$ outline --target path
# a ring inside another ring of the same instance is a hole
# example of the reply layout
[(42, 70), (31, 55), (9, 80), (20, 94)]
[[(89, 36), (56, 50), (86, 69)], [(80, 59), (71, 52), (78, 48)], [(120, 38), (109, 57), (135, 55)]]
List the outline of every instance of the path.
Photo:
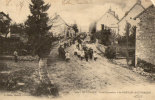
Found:
[(60, 92), (64, 92), (87, 91), (94, 91), (92, 90), (99, 91), (106, 90), (116, 88), (122, 88), (128, 86), (134, 86), (139, 85), (143, 86), (153, 84), (155, 83), (150, 83), (147, 78), (144, 77), (126, 68), (124, 68), (118, 65), (113, 64), (110, 62), (105, 58), (98, 55), (99, 59), (96, 61), (91, 61), (87, 62), (85, 61), (81, 61), (80, 59), (73, 55), (73, 49), (75, 45), (70, 46), (67, 50), (71, 52), (71, 60), (70, 62), (66, 62), (58, 58), (58, 51), (57, 53), (58, 46), (54, 48), (53, 49), (49, 58), (48, 65), (49, 73), (51, 80), (55, 83), (59, 85)]

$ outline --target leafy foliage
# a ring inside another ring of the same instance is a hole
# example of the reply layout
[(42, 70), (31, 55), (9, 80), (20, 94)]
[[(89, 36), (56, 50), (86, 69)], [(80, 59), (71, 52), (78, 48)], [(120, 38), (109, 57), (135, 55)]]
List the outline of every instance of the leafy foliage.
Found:
[(112, 59), (116, 58), (116, 47), (112, 45), (111, 45), (107, 47), (105, 51), (105, 55), (108, 59)]
[(9, 32), (10, 23), (11, 19), (10, 20), (9, 15), (4, 14), (6, 13), (1, 12), (0, 15), (0, 33), (5, 34), (6, 37)]
[(79, 32), (79, 30), (77, 24), (73, 24), (73, 26), (72, 27), (75, 32), (75, 33)]
[[(130, 29), (130, 33), (128, 37), (128, 45), (132, 47), (135, 46), (136, 32), (136, 26), (132, 26)], [(126, 45), (127, 39), (127, 37), (125, 36), (120, 36), (116, 39), (118, 40), (118, 44), (123, 46)]]
[[(51, 39), (49, 39), (48, 32), (49, 34), (49, 29), (53, 26), (48, 26), (47, 22), (49, 21), (49, 18), (47, 13), (45, 12), (49, 9), (50, 5), (48, 4), (44, 4), (46, 3), (42, 0), (31, 0), (32, 4), (31, 3), (29, 7), (30, 9), (31, 14), (32, 15), (28, 16), (28, 20), (25, 23), (27, 32), (26, 30), (27, 35), (28, 33), (29, 44), (32, 46), (30, 47), (32, 50), (32, 54), (42, 56), (40, 55), (44, 55), (39, 53), (42, 53), (39, 51), (45, 51), (45, 49), (49, 49), (46, 51), (49, 51), (51, 44), (48, 43), (51, 43)], [(46, 52), (41, 52), (44, 53)]]
[(103, 44), (106, 46), (110, 45), (116, 41), (118, 36), (114, 33), (109, 30), (101, 30), (103, 31), (98, 31), (93, 35), (102, 42), (100, 43)]
[(21, 34), (24, 33), (25, 29), (24, 30), (24, 25), (23, 24), (19, 24), (15, 23), (11, 25), (10, 28), (11, 33), (17, 34)]

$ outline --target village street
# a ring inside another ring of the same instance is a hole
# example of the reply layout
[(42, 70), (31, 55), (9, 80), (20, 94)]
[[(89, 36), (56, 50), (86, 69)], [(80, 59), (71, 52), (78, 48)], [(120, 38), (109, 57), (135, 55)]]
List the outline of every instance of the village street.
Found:
[[(150, 86), (151, 85), (155, 85), (154, 81), (151, 81), (145, 77), (137, 73), (136, 73), (129, 69), (119, 65), (114, 64), (103, 56), (101, 52), (95, 47), (98, 45), (93, 44), (89, 44), (89, 46), (93, 48), (98, 53), (98, 57), (97, 61), (89, 60), (87, 63), (85, 60), (81, 61), (78, 57), (74, 55), (74, 51), (75, 45), (73, 45), (65, 50), (70, 52), (71, 58), (70, 62), (67, 62), (62, 59), (61, 60), (58, 56), (58, 49), (59, 45), (57, 44), (52, 49), (48, 59), (48, 72), (51, 82), (58, 86), (59, 93), (62, 98), (61, 99), (69, 100), (74, 97), (74, 100), (78, 100), (78, 98), (86, 98), (86, 100), (90, 100), (89, 96), (95, 97), (96, 98), (95, 94), (98, 93), (102, 98), (106, 98), (107, 94), (111, 93), (116, 94), (113, 92), (121, 92), (125, 94), (123, 95), (119, 95), (128, 97), (130, 95), (133, 99), (136, 94), (135, 94), (127, 93), (125, 91), (129, 92), (144, 91), (148, 92), (151, 94), (153, 94), (149, 92), (153, 90)], [(23, 67), (19, 66), (19, 67), (14, 65), (12, 69), (17, 69), (18, 67), (20, 77), (22, 77), (23, 81), (26, 85), (21, 88), (21, 92), (20, 90), (15, 92), (9, 92), (13, 95), (31, 95), (31, 92), (34, 92), (34, 90), (37, 86), (37, 82), (39, 81), (38, 70), (38, 66), (35, 66), (35, 64), (29, 64), (26, 62), (20, 62), (19, 61), (20, 65), (27, 63), (27, 66)], [(7, 95), (10, 93), (3, 91), (4, 93), (0, 96), (7, 94)], [(114, 97), (110, 99), (107, 100), (114, 100), (115, 95)], [(19, 71), (24, 70), (24, 74), (21, 72)], [(28, 97), (26, 100), (32, 99)], [(27, 74), (31, 74), (28, 77)], [(148, 94), (145, 98), (148, 96), (151, 98)], [(117, 97), (119, 97), (118, 95), (117, 93)], [(119, 100), (123, 100), (121, 99), (119, 98)], [(34, 99), (36, 99), (35, 96)], [(83, 94), (78, 94), (81, 93)]]
[(27, 100), (33, 100), (30, 98), (45, 100), (47, 99), (82, 100), (154, 100), (155, 96), (155, 27), (155, 6), (147, 0), (78, 0), (6, 0), (0, 0), (1, 7), (0, 10), (0, 93), (0, 100), (17, 100), (17, 98)]
[(114, 64), (104, 57), (100, 55), (102, 53), (95, 48), (95, 44), (90, 44), (91, 47), (93, 47), (93, 49), (97, 50), (98, 56), (98, 57), (97, 61), (88, 60), (90, 61), (86, 62), (85, 60), (81, 61), (78, 57), (74, 55), (74, 51), (75, 45), (73, 45), (70, 47), (66, 49), (66, 50), (70, 52), (71, 58), (70, 62), (68, 62), (64, 61), (59, 58), (58, 57), (58, 53), (57, 51), (58, 47), (53, 48), (49, 57), (48, 64), (48, 71), (51, 81), (58, 85), (60, 94), (73, 92), (74, 93), (78, 91), (80, 92), (83, 91), (87, 93), (93, 92), (94, 91), (99, 92), (109, 90), (117, 89), (119, 88), (120, 89), (127, 86), (136, 87), (134, 86), (141, 85), (142, 87), (152, 84), (146, 78), (128, 69), (118, 65)]

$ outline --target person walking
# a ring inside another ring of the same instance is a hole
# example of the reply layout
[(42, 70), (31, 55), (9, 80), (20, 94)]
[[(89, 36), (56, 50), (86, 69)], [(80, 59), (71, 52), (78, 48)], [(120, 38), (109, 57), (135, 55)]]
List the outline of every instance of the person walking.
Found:
[(85, 53), (83, 49), (81, 52), (81, 60), (83, 60), (85, 55)]
[(14, 58), (15, 62), (18, 62), (18, 53), (15, 49), (14, 54)]
[(66, 48), (62, 47), (62, 52), (61, 50), (62, 54), (62, 58), (65, 59), (65, 53), (66, 55), (65, 49)]
[(87, 49), (85, 52), (85, 58), (88, 63), (88, 56), (89, 54)]
[(60, 47), (58, 49), (59, 56), (61, 59), (62, 56), (62, 52), (61, 54), (62, 50), (62, 45), (60, 45)]
[(91, 47), (89, 50), (89, 55), (90, 59), (93, 59), (93, 49)]

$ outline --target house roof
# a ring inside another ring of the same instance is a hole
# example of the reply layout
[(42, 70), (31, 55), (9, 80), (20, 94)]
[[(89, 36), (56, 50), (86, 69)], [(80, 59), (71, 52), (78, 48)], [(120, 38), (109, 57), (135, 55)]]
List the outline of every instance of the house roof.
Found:
[[(72, 27), (68, 25), (60, 15), (55, 15), (55, 17), (50, 19), (51, 20), (47, 23), (50, 25), (52, 24), (53, 26), (51, 27), (57, 27), (64, 24), (69, 27)], [(55, 24), (58, 23), (58, 25)], [(60, 24), (60, 22), (61, 22), (61, 23)], [(53, 25), (54, 24), (56, 25)]]
[(133, 18), (135, 19), (139, 17), (149, 9), (155, 6), (153, 4), (151, 5), (142, 12), (135, 17)]
[[(140, 0), (139, 0), (126, 12), (125, 15), (119, 20), (118, 24), (119, 23), (125, 18), (134, 10), (139, 10), (135, 7), (139, 7), (140, 10), (141, 8), (144, 12), (145, 9), (143, 5), (142, 5)], [(134, 14), (135, 16), (135, 11)]]
[(11, 20), (11, 19), (8, 14), (3, 13), (5, 12), (0, 12), (0, 15), (3, 15), (4, 16), (10, 20)]
[(64, 31), (65, 32), (67, 28), (71, 28), (73, 26), (68, 25), (66, 22), (60, 15), (56, 14), (55, 15), (52, 19), (51, 17), (48, 23), (48, 25), (52, 25), (52, 29), (51, 27), (50, 32), (52, 32), (55, 36), (58, 35), (64, 35)]
[(115, 19), (119, 21), (118, 15), (115, 14), (115, 11), (111, 10), (111, 7), (104, 15), (99, 18), (96, 22), (100, 21), (106, 14), (108, 14), (112, 15)]

